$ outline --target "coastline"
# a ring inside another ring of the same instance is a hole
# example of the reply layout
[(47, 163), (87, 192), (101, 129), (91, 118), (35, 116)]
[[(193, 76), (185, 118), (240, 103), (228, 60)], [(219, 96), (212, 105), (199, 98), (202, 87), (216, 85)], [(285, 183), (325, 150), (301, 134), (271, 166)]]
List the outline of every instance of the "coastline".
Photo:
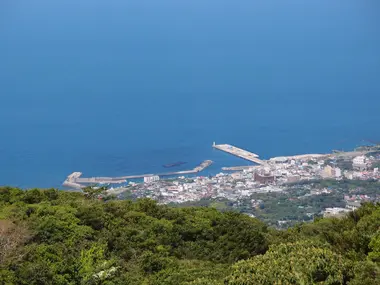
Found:
[[(219, 169), (226, 171), (243, 171), (246, 169), (257, 169), (259, 166), (268, 167), (269, 163), (293, 160), (308, 160), (325, 159), (333, 157), (352, 157), (362, 155), (364, 155), (374, 149), (379, 149), (379, 146), (368, 147), (368, 150), (364, 150), (360, 151), (356, 150), (336, 153), (318, 154), (304, 154), (285, 156), (281, 156), (273, 157), (267, 160), (263, 160), (259, 159), (259, 155), (250, 152), (244, 149), (241, 149), (231, 145), (226, 144), (220, 145), (213, 143), (213, 147), (226, 153), (249, 161), (256, 164), (241, 166), (232, 166), (228, 167), (224, 166)], [(82, 172), (74, 172), (67, 177), (62, 186), (73, 188), (78, 190), (83, 188), (87, 185), (102, 184), (120, 184), (127, 183), (128, 180), (133, 179), (144, 179), (155, 177), (157, 181), (160, 177), (181, 176), (200, 173), (214, 163), (210, 160), (205, 160), (198, 166), (190, 170), (175, 171), (163, 173), (149, 174), (142, 174), (112, 177), (98, 177), (82, 178)]]

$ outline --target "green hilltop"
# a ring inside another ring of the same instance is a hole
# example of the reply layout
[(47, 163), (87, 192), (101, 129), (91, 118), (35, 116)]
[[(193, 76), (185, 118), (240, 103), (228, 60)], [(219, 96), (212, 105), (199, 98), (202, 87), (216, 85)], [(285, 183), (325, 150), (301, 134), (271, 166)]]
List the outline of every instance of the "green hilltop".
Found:
[(316, 220), (312, 223), (298, 225), (284, 231), (269, 228), (259, 220), (235, 212), (221, 212), (213, 208), (200, 207), (178, 208), (160, 205), (150, 199), (142, 199), (137, 201), (99, 200), (80, 193), (60, 191), (54, 189), (44, 190), (37, 189), (25, 191), (4, 186), (0, 190), (0, 284), (144, 284), (148, 285), (163, 284), (174, 285), (183, 284), (192, 285), (319, 284), (380, 285), (380, 204), (366, 204), (343, 219), (325, 218)]

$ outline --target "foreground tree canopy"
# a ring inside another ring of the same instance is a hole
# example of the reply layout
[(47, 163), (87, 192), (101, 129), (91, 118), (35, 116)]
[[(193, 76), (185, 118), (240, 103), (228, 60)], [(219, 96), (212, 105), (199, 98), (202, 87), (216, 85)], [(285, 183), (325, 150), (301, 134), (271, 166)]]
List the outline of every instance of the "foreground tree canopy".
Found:
[(230, 212), (221, 213), (214, 209), (201, 207), (179, 208), (158, 205), (152, 200), (144, 199), (136, 201), (101, 201), (90, 195), (54, 190), (35, 190), (24, 191), (3, 186), (0, 190), (0, 284), (184, 284), (201, 285), (300, 284), (347, 284), (351, 285), (368, 284), (380, 284), (380, 205), (367, 204), (343, 219), (321, 219), (309, 224), (300, 225), (285, 231), (277, 231), (269, 228), (260, 221), (241, 214)]

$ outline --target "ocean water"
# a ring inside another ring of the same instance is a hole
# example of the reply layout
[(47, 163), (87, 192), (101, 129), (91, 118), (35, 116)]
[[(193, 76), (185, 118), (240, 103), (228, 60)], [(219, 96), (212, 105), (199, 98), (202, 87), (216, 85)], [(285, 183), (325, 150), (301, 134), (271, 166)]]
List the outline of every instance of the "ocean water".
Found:
[(180, 169), (192, 168), (203, 160), (212, 159), (216, 163), (205, 174), (217, 173), (222, 166), (247, 165), (245, 161), (212, 149), (212, 142), (229, 143), (252, 151), (264, 158), (283, 155), (328, 152), (334, 149), (351, 149), (367, 140), (380, 141), (380, 0), (324, 0), (316, 1), (294, 0), (243, 0), (239, 1), (213, 0), (204, 1), (150, 0), (105, 1), (97, 0), (36, 0), (32, 1), (4, 0), (0, 3), (0, 184), (24, 187), (59, 187), (67, 175), (74, 171), (81, 171), (86, 176), (152, 173), (165, 171), (163, 164), (179, 161), (188, 161)]

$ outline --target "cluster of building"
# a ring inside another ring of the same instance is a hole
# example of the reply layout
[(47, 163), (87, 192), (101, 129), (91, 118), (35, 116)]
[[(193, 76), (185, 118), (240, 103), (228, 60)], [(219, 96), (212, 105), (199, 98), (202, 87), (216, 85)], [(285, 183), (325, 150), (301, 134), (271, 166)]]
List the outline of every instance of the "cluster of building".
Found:
[(259, 182), (255, 181), (255, 172), (245, 171), (245, 172), (228, 174), (222, 173), (212, 177), (202, 177), (202, 176), (191, 178), (180, 177), (174, 180), (161, 180), (150, 183), (137, 184), (131, 183), (132, 186), (130, 191), (136, 198), (145, 197), (155, 199), (162, 203), (182, 203), (188, 201), (195, 201), (204, 198), (225, 198), (232, 201), (235, 201), (256, 192), (258, 193), (278, 191), (283, 191), (284, 188), (271, 184), (266, 185)]
[[(343, 170), (337, 165), (333, 156), (312, 155), (308, 155), (296, 157), (281, 157), (271, 159), (261, 166), (254, 166), (245, 168), (241, 171), (230, 173), (220, 173), (211, 177), (206, 177), (200, 176), (192, 178), (180, 177), (170, 180), (162, 180), (157, 176), (144, 177), (144, 183), (136, 183), (130, 182), (131, 187), (129, 188), (135, 198), (146, 197), (158, 200), (161, 203), (180, 203), (188, 201), (195, 201), (204, 198), (225, 198), (233, 202), (256, 193), (278, 192), (285, 191), (292, 184), (296, 184), (306, 180), (333, 179), (380, 179), (380, 174), (377, 167), (373, 168), (373, 164), (380, 161), (380, 157), (374, 157), (358, 156), (351, 158), (352, 169), (348, 170)], [(309, 195), (318, 195), (331, 192), (331, 190), (325, 189), (312, 189)]]
[[(300, 214), (312, 218), (315, 214), (320, 215), (323, 208), (317, 209), (301, 201), (311, 196), (324, 195), (342, 195), (342, 200), (332, 204), (340, 207), (327, 208), (322, 212), (324, 216), (342, 216), (359, 207), (363, 201), (380, 199), (380, 194), (373, 197), (357, 194), (361, 191), (349, 195), (344, 191), (338, 189), (314, 187), (314, 181), (319, 181), (324, 179), (335, 180), (351, 179), (360, 180), (380, 180), (380, 173), (377, 167), (380, 163), (380, 155), (374, 156), (362, 155), (366, 153), (353, 152), (328, 155), (304, 155), (289, 157), (279, 157), (264, 161), (254, 157), (260, 165), (224, 168), (227, 172), (222, 172), (214, 176), (178, 177), (170, 179), (161, 180), (159, 176), (151, 175), (144, 177), (143, 183), (129, 182), (128, 186), (109, 189), (109, 194), (120, 195), (119, 198), (128, 193), (128, 197), (139, 198), (147, 197), (158, 201), (163, 204), (176, 203), (182, 203), (192, 201), (198, 201), (204, 198), (216, 199), (223, 198), (231, 202), (231, 207), (247, 207), (252, 210), (251, 214), (266, 208), (265, 203), (253, 194), (262, 193), (284, 192), (288, 197), (288, 201), (301, 202), (297, 207), (308, 211), (301, 210)], [(280, 227), (292, 221), (290, 217), (285, 220), (277, 221)]]

